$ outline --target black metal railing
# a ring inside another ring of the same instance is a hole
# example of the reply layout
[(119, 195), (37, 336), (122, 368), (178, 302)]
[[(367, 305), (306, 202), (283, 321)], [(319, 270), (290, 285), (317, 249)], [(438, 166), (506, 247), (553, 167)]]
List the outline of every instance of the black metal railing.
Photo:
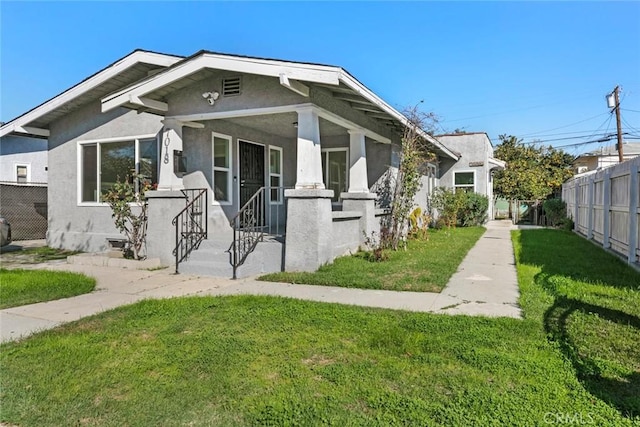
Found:
[(228, 251), (230, 255), (230, 263), (233, 268), (233, 279), (237, 279), (237, 270), (245, 261), (247, 257), (255, 248), (258, 243), (263, 240), (265, 234), (283, 236), (285, 231), (286, 211), (286, 205), (284, 199), (284, 187), (268, 187), (260, 187), (253, 196), (244, 204), (236, 215), (231, 219), (230, 224), (233, 229), (233, 241)]
[(175, 227), (175, 247), (173, 253), (175, 256), (175, 272), (178, 273), (178, 269), (179, 263), (186, 259), (193, 250), (198, 248), (202, 240), (207, 238), (208, 232), (207, 210), (208, 208), (208, 193), (207, 189), (186, 189), (182, 191), (185, 196), (186, 205), (184, 209), (173, 218), (172, 223)]

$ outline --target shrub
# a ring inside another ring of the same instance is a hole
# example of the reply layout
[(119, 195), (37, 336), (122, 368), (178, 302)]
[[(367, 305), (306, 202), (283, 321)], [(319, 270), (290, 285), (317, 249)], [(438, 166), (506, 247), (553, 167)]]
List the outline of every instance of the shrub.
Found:
[(548, 199), (543, 202), (543, 208), (545, 212), (547, 219), (549, 225), (554, 226), (561, 226), (565, 224), (567, 219), (566, 204), (565, 202), (558, 198), (551, 198), (553, 199)]
[(489, 203), (488, 197), (477, 193), (464, 193), (465, 195), (462, 207), (458, 212), (457, 219), (458, 223), (465, 227), (470, 226), (475, 226), (484, 224), (487, 218), (487, 215)]
[(467, 226), (481, 225), (486, 221), (489, 201), (486, 196), (475, 193), (469, 193), (461, 191), (455, 192), (453, 190), (444, 188), (436, 188), (431, 198), (431, 204), (438, 211), (439, 217), (437, 221), (449, 227), (455, 227), (456, 225)]

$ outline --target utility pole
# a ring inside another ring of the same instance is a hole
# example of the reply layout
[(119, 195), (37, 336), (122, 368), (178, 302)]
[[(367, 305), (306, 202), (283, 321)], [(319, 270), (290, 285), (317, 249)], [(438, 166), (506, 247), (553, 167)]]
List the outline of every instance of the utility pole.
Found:
[(622, 163), (624, 159), (623, 156), (623, 146), (622, 137), (621, 118), (620, 109), (619, 90), (619, 86), (616, 86), (613, 92), (615, 106), (614, 108), (616, 113), (617, 135), (617, 146), (619, 161), (619, 163)]

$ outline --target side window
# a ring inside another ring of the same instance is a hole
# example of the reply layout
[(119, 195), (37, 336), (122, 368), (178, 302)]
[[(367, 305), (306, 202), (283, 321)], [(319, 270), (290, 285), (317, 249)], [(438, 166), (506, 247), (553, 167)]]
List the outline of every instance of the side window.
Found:
[(213, 150), (213, 184), (214, 200), (226, 204), (231, 203), (232, 188), (231, 187), (232, 180), (231, 179), (231, 137), (214, 133), (212, 138)]
[(21, 183), (27, 183), (28, 181), (28, 165), (16, 165), (16, 182)]
[(281, 204), (282, 202), (282, 182), (282, 148), (278, 147), (270, 147), (269, 152), (269, 185), (271, 188), (270, 202), (276, 204)]
[(325, 188), (330, 189), (334, 191), (334, 196), (333, 200), (337, 201), (341, 192), (346, 192), (348, 188), (348, 152), (346, 148), (344, 149), (323, 150), (322, 155), (322, 165)]

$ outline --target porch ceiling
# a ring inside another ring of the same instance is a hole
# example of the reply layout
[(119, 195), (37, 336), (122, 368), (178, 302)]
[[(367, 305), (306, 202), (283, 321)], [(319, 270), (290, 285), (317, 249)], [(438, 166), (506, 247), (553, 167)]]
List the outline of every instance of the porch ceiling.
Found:
[[(284, 113), (244, 117), (230, 118), (225, 120), (234, 124), (261, 132), (265, 132), (277, 136), (285, 138), (297, 138), (297, 130), (294, 124), (298, 120), (296, 112)], [(319, 119), (320, 131), (321, 137), (347, 135), (347, 129), (320, 117)]]

